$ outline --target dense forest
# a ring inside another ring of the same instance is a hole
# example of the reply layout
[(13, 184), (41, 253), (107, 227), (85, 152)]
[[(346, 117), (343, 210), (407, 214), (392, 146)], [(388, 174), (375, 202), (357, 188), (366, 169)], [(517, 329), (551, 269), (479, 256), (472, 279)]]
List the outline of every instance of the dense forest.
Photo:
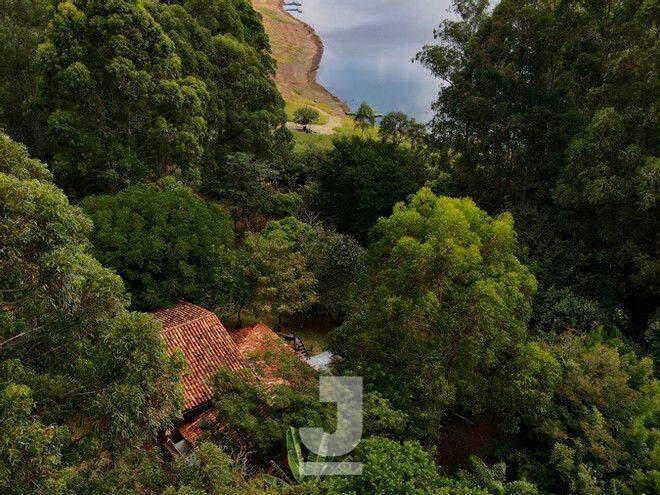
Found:
[[(657, 190), (659, 173), (658, 3), (652, 0), (501, 0), (455, 0), (453, 17), (439, 24), (433, 45), (421, 47), (417, 57), (442, 83), (428, 127), (400, 113), (386, 114), (375, 132), (334, 139), (332, 148), (295, 151), (281, 96), (273, 79), (276, 67), (260, 14), (245, 0), (0, 0), (0, 426), (0, 488), (5, 494), (332, 495), (650, 495), (660, 493), (660, 336)], [(154, 312), (183, 300), (209, 308), (235, 327), (262, 320), (281, 328), (331, 327), (329, 348), (340, 357), (335, 373), (364, 377), (364, 437), (349, 459), (365, 463), (362, 476), (300, 477), (282, 461), (289, 426), (332, 426), (333, 410), (318, 401), (318, 379), (296, 361), (279, 363), (286, 376), (272, 388), (225, 369), (213, 379), (214, 406), (220, 413), (195, 451), (195, 462), (163, 455), (156, 439), (182, 417), (183, 401), (179, 380), (188, 367), (182, 355), (167, 353)], [(250, 442), (249, 452), (230, 448), (225, 425)], [(373, 116), (357, 114), (359, 126), (372, 128)]]

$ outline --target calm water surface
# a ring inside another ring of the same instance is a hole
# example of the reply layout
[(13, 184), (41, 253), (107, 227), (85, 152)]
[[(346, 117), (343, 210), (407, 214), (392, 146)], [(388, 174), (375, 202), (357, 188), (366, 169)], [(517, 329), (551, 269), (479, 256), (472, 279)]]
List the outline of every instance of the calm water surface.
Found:
[(430, 106), (436, 97), (439, 87), (439, 80), (433, 77), (428, 70), (416, 62), (410, 62), (422, 46), (433, 40), (433, 29), (439, 25), (442, 19), (447, 18), (451, 0), (410, 0), (406, 2), (389, 0), (297, 0), (303, 4), (303, 14), (292, 14), (312, 26), (323, 41), (325, 49), (317, 80), (330, 91), (345, 101), (354, 109), (364, 100), (379, 112), (402, 111), (422, 121), (428, 121), (431, 116)]

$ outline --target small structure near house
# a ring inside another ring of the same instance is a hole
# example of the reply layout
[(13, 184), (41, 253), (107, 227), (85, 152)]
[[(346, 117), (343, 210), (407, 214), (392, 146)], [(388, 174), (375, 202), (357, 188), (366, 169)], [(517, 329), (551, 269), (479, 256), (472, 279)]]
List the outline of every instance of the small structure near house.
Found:
[(332, 367), (333, 361), (335, 357), (330, 351), (326, 351), (319, 354), (310, 357), (306, 359), (306, 363), (316, 370), (316, 371), (331, 374), (333, 373)]

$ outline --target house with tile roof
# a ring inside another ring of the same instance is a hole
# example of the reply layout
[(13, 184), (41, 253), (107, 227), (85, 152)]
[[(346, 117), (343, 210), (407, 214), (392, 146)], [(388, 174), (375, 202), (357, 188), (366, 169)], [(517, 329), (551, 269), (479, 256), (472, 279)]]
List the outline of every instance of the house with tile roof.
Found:
[(212, 399), (212, 392), (209, 383), (214, 374), (223, 367), (227, 367), (233, 371), (249, 372), (247, 364), (224, 325), (214, 313), (203, 308), (186, 302), (182, 302), (170, 308), (157, 311), (153, 314), (163, 323), (162, 334), (166, 344), (167, 352), (172, 353), (178, 350), (182, 352), (188, 363), (189, 370), (181, 379), (184, 395), (184, 415), (209, 403)]
[(273, 366), (251, 366), (249, 362), (253, 356), (270, 351), (286, 352), (292, 355), (298, 355), (284, 340), (265, 324), (258, 323), (230, 333), (214, 313), (196, 305), (184, 301), (172, 307), (154, 312), (155, 317), (163, 323), (162, 334), (168, 353), (181, 352), (188, 362), (188, 371), (181, 377), (184, 399), (183, 422), (175, 429), (166, 433), (164, 445), (173, 454), (177, 453), (186, 456), (190, 453), (203, 430), (203, 423), (217, 420), (217, 411), (212, 408), (213, 393), (210, 382), (215, 374), (224, 367), (236, 372), (245, 374), (246, 378), (255, 377), (268, 385), (278, 383)]

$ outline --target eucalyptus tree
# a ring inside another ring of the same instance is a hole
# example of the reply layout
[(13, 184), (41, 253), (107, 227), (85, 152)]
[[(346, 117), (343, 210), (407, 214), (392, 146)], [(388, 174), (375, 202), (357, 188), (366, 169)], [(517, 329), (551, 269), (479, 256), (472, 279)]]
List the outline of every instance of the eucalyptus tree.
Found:
[(183, 363), (175, 356), (168, 356), (160, 336), (160, 325), (152, 315), (128, 311), (129, 300), (120, 277), (91, 257), (88, 238), (92, 223), (80, 209), (71, 205), (62, 191), (50, 183), (50, 174), (44, 165), (28, 157), (25, 148), (0, 133), (0, 235), (3, 239), (0, 260), (0, 406), (6, 438), (0, 443), (0, 486), (12, 493), (32, 493), (63, 488), (65, 469), (83, 462), (92, 463), (103, 455), (117, 456), (126, 451), (142, 449), (145, 442), (152, 441), (159, 430), (169, 427), (178, 416), (182, 403), (181, 392), (177, 384)]

